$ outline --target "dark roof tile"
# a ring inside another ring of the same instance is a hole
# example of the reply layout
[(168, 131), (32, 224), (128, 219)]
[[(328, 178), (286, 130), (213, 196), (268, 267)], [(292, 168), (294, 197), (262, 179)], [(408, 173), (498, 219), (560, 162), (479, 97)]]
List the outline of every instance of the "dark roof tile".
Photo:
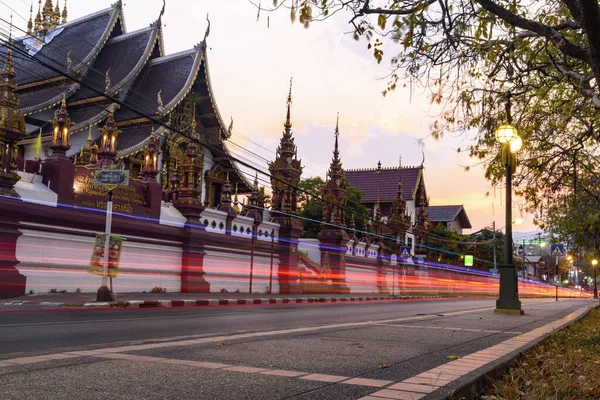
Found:
[[(383, 168), (378, 175), (376, 169), (358, 170), (349, 170), (345, 172), (348, 182), (354, 187), (363, 193), (362, 202), (375, 202), (378, 198), (382, 202), (392, 202), (396, 199), (397, 193), (397, 187), (400, 176), (400, 171), (396, 168)], [(419, 175), (420, 167), (402, 167), (402, 192), (404, 200), (413, 200), (413, 196)]]
[[(188, 51), (180, 54), (167, 56), (154, 59), (149, 62), (138, 76), (129, 94), (124, 103), (145, 114), (156, 115), (158, 108), (157, 95), (160, 89), (164, 107), (181, 92), (192, 72), (195, 60), (196, 52)], [(138, 114), (130, 110), (122, 108), (116, 119), (123, 120), (140, 117)]]
[(431, 222), (451, 222), (458, 218), (463, 228), (468, 229), (472, 227), (470, 222), (462, 205), (444, 205), (440, 206), (430, 206), (426, 209), (428, 217)]

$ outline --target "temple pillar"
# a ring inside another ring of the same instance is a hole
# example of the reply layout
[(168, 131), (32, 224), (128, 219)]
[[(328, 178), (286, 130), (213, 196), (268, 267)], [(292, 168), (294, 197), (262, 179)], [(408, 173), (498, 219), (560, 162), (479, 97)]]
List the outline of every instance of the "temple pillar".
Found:
[(203, 235), (205, 232), (204, 227), (200, 225), (186, 224), (184, 231), (182, 262), (181, 271), (181, 293), (206, 293), (210, 292), (210, 285), (204, 278), (205, 273), (203, 269), (203, 263), (205, 255)]
[(325, 226), (319, 233), (318, 238), (320, 242), (321, 260), (321, 266), (328, 259), (331, 270), (332, 289), (334, 293), (349, 293), (350, 291), (346, 283), (346, 261), (345, 257), (347, 249), (346, 245), (349, 240), (349, 237), (345, 230), (337, 227)]
[(297, 218), (278, 214), (273, 217), (273, 222), (280, 224), (278, 249), (277, 250), (279, 259), (278, 280), (281, 294), (301, 294), (302, 292), (298, 277), (298, 245), (299, 239), (303, 231), (303, 227)]
[(18, 210), (22, 208), (23, 204), (15, 204), (18, 200), (4, 199), (0, 198), (0, 294), (0, 299), (20, 296), (25, 295), (26, 285), (26, 277), (18, 272), (16, 266), (19, 262), (16, 256), (17, 239), (21, 234), (18, 228), (19, 224), (20, 214)]
[(72, 124), (67, 111), (66, 100), (64, 97), (61, 105), (55, 113), (53, 124), (53, 135), (51, 145), (49, 146), (52, 151), (52, 155), (45, 160), (43, 164), (42, 171), (43, 183), (49, 186), (49, 188), (57, 194), (59, 204), (71, 204), (73, 200), (73, 188), (75, 172), (75, 168), (71, 160), (67, 157), (66, 153), (71, 147), (69, 143), (70, 129)]

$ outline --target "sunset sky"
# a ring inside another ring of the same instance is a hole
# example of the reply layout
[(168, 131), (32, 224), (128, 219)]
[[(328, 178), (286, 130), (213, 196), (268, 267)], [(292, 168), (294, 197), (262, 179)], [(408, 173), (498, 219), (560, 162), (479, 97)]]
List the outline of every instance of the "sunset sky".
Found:
[[(503, 226), (504, 208), (500, 196), (503, 188), (493, 189), (485, 180), (480, 166), (465, 172), (463, 167), (473, 163), (466, 154), (458, 154), (456, 149), (467, 144), (461, 137), (446, 137), (439, 141), (429, 138), (429, 128), (437, 111), (430, 107), (426, 90), (419, 88), (400, 88), (384, 98), (380, 93), (385, 87), (385, 80), (377, 79), (389, 73), (389, 59), (378, 65), (364, 42), (355, 42), (349, 34), (348, 14), (340, 13), (326, 21), (312, 24), (309, 30), (297, 23), (291, 24), (288, 10), (270, 14), (262, 12), (257, 22), (257, 9), (247, 0), (207, 0), (197, 1), (167, 0), (166, 12), (163, 18), (166, 54), (189, 49), (202, 40), (206, 29), (206, 14), (210, 16), (211, 30), (208, 40), (211, 80), (221, 114), (227, 122), (234, 117), (234, 132), (229, 147), (232, 152), (266, 170), (266, 160), (273, 160), (285, 118), (285, 102), (289, 87), (289, 79), (293, 76), (293, 98), (292, 121), (300, 158), (305, 166), (304, 177), (324, 176), (331, 158), (336, 112), (340, 114), (340, 149), (344, 168), (375, 168), (379, 159), (384, 167), (397, 166), (400, 155), (403, 165), (419, 165), (425, 153), (425, 180), (431, 205), (463, 204), (475, 231), (496, 220), (498, 226)], [(158, 18), (163, 0), (126, 0), (124, 6), (127, 30), (131, 31), (147, 26)], [(109, 7), (115, 0), (68, 0), (69, 20)], [(24, 0), (8, 0), (13, 12), (0, 2), (0, 12), (6, 16), (12, 14), (14, 23), (25, 30), (29, 13), (29, 2)], [(514, 230), (525, 231), (534, 229), (532, 218), (524, 214), (525, 222)], [(519, 204), (515, 204), (513, 214), (519, 216)], [(262, 2), (271, 6), (271, 0)]]

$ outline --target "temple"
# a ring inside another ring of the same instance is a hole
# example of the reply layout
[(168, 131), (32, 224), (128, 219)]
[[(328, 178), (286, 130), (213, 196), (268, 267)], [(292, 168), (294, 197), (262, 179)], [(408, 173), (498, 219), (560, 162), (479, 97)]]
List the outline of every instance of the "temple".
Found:
[[(36, 17), (32, 9), (26, 35), (11, 36), (0, 48), (0, 196), (0, 298), (58, 289), (96, 292), (100, 281), (90, 259), (96, 257), (95, 239), (104, 232), (109, 198), (114, 212), (111, 234), (126, 239), (111, 273), (118, 291), (148, 291), (157, 286), (175, 292), (235, 291), (265, 293), (368, 292), (389, 293), (402, 246), (409, 246), (415, 255), (415, 245), (424, 244), (433, 221), (423, 178), (423, 166), (344, 171), (338, 143), (343, 131), (338, 117), (332, 139), (333, 156), (321, 194), (323, 213), (318, 239), (303, 238), (299, 199), (303, 167), (297, 153), (292, 126), (292, 82), (285, 103), (283, 130), (275, 159), (268, 164), (272, 192), (265, 194), (254, 173), (247, 179), (227, 147), (233, 131), (233, 119), (226, 125), (219, 111), (211, 84), (207, 52), (211, 21), (196, 47), (174, 54), (165, 53), (162, 18), (165, 7), (145, 29), (127, 31), (121, 0), (105, 9), (69, 22), (66, 2), (61, 10), (49, 0), (39, 1)], [(365, 221), (366, 232), (355, 230), (354, 215), (348, 212), (348, 191), (352, 185), (364, 194), (363, 201), (371, 210), (370, 221)], [(130, 179), (116, 188), (99, 185), (98, 171), (126, 171)], [(454, 216), (468, 220), (463, 210)], [(264, 205), (270, 193), (272, 203)]]

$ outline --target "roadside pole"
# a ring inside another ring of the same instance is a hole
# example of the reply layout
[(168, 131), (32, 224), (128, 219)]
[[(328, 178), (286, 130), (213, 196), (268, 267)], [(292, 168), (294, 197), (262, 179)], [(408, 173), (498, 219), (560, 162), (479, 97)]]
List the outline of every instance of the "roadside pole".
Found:
[(272, 294), (273, 271), (274, 253), (274, 230), (272, 230), (271, 235), (271, 251), (270, 264), (269, 285), (269, 294)]
[(98, 290), (97, 297), (97, 301), (113, 301), (113, 296), (111, 290), (107, 287), (108, 274), (108, 270), (110, 246), (110, 239), (112, 224), (112, 213), (113, 203), (112, 199), (113, 195), (113, 190), (108, 190), (107, 209), (106, 216), (105, 233), (104, 256), (102, 280), (102, 285)]
[(251, 244), (250, 265), (250, 269), (249, 288), (249, 293), (252, 293), (253, 278), (254, 256), (254, 246), (257, 228), (255, 227), (252, 232), (251, 240)]
[(558, 294), (559, 276), (559, 256), (556, 256), (556, 274), (555, 279), (556, 287), (555, 300), (558, 301)]
[(493, 230), (493, 265), (494, 271), (497, 271), (497, 267), (496, 250), (496, 231), (495, 222), (494, 220), (492, 224)]
[(103, 187), (107, 189), (107, 200), (106, 215), (104, 252), (103, 256), (102, 281), (101, 287), (97, 290), (97, 301), (105, 302), (116, 300), (112, 291), (112, 277), (111, 280), (111, 289), (107, 287), (109, 271), (110, 249), (110, 242), (112, 225), (113, 203), (113, 193), (116, 188), (120, 186), (127, 186), (129, 183), (129, 171), (120, 169), (103, 169), (95, 172), (94, 179), (94, 185)]

